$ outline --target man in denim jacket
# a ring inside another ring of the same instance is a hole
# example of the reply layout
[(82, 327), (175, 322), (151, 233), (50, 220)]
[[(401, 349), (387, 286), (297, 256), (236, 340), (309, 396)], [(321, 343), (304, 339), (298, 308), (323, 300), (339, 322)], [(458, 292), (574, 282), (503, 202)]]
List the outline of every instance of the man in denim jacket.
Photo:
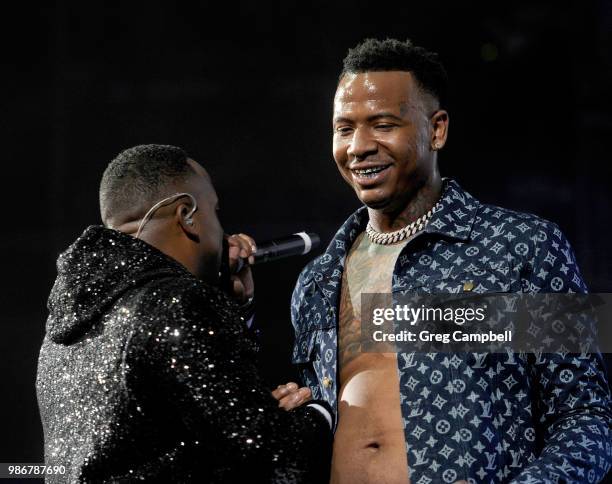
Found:
[(559, 353), (502, 355), (482, 353), (366, 353), (360, 346), (360, 294), (365, 293), (444, 293), (471, 292), (542, 293), (587, 292), (570, 245), (556, 225), (538, 217), (480, 203), (453, 180), (440, 178), (436, 153), (446, 144), (449, 114), (441, 108), (447, 76), (435, 55), (408, 42), (366, 40), (347, 54), (334, 101), (334, 157), (341, 174), (364, 205), (343, 224), (323, 255), (311, 262), (301, 273), (292, 300), (292, 319), (296, 334), (293, 360), (314, 397), (328, 401), (337, 415), (331, 483), (429, 482), (598, 482), (612, 466), (611, 399), (600, 353), (564, 354)]

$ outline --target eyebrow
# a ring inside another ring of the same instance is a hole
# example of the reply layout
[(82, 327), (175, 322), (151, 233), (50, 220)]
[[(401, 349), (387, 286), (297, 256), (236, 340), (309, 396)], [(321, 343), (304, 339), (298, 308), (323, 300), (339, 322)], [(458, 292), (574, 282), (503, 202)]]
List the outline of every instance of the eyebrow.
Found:
[[(404, 121), (402, 118), (390, 112), (382, 112), (370, 116), (366, 119), (369, 122), (375, 121), (382, 118), (390, 118), (399, 121)], [(334, 123), (347, 122), (349, 123), (353, 121), (348, 118), (344, 117), (334, 117)]]

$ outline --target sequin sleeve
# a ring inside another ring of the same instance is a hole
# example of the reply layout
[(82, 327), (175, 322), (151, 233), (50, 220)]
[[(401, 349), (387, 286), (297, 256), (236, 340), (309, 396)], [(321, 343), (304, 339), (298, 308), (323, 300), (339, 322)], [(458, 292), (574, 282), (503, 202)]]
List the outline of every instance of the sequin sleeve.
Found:
[(130, 343), (129, 357), (145, 377), (134, 384), (136, 397), (145, 405), (162, 399), (169, 418), (174, 418), (191, 439), (183, 444), (200, 446), (209, 459), (217, 464), (216, 479), (229, 482), (240, 472), (246, 471), (259, 482), (316, 482), (326, 480), (331, 452), (331, 433), (325, 419), (315, 409), (301, 408), (289, 413), (280, 409), (254, 364), (255, 354), (252, 343), (246, 336), (244, 325), (235, 315), (235, 309), (221, 292), (196, 284), (186, 289), (179, 284), (166, 284), (159, 299), (156, 322), (150, 325), (143, 323)]

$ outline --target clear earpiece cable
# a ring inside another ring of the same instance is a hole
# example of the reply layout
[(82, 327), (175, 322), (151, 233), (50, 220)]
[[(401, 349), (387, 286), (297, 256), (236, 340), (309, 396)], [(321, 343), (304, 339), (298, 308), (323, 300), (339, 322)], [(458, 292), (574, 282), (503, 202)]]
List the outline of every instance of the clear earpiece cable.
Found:
[(193, 207), (185, 218), (191, 218), (197, 209), (197, 204), (194, 196), (189, 193), (182, 192), (184, 193), (177, 193), (161, 200), (151, 207), (142, 219), (139, 225), (135, 238), (139, 238), (140, 235), (145, 225), (153, 216), (156, 210), (162, 207), (170, 204), (183, 197), (189, 197), (193, 205)]

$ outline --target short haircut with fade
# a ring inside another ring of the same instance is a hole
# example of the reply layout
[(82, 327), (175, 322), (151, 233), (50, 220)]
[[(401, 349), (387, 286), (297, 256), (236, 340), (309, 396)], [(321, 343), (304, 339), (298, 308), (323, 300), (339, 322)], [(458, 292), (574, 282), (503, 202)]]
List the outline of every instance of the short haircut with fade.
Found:
[(441, 104), (447, 103), (447, 87), (448, 79), (446, 71), (439, 59), (437, 54), (429, 51), (422, 47), (416, 46), (409, 40), (402, 42), (396, 39), (381, 40), (368, 38), (349, 50), (343, 61), (343, 68), (339, 78), (347, 74), (354, 74), (377, 71), (406, 71), (412, 73), (422, 91), (431, 95)]
[(143, 207), (148, 207), (156, 203), (159, 199), (169, 195), (169, 189), (173, 183), (181, 182), (195, 173), (187, 161), (189, 157), (184, 150), (176, 146), (149, 144), (136, 146), (122, 151), (116, 158), (111, 161), (105, 170), (101, 181), (99, 194), (101, 218), (105, 226), (109, 226), (110, 222), (121, 218), (127, 214), (131, 214)]

